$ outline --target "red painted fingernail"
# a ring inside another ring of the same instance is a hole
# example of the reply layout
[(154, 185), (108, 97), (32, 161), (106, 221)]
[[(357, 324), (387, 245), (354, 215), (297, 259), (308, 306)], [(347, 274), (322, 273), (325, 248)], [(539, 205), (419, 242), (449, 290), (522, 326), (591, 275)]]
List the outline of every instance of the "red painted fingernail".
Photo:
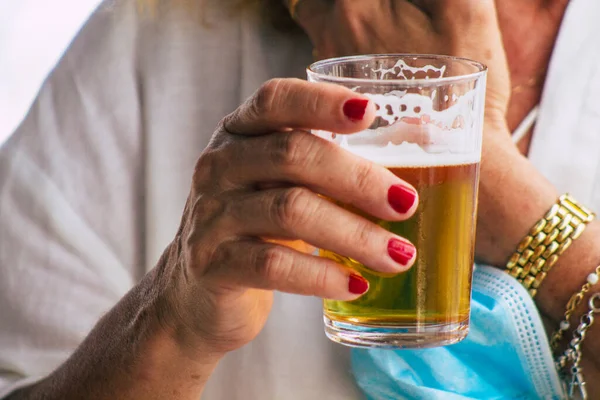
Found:
[(411, 244), (407, 242), (394, 238), (389, 241), (388, 246), (388, 252), (391, 258), (396, 262), (404, 266), (408, 265), (408, 263), (412, 260), (416, 253), (416, 248)]
[(350, 293), (355, 294), (363, 294), (367, 292), (369, 287), (368, 281), (360, 275), (353, 274), (349, 276), (349, 284), (348, 288)]
[(343, 107), (343, 111), (346, 117), (347, 117), (351, 120), (356, 121), (361, 121), (364, 117), (369, 100), (365, 99), (351, 99), (346, 102)]
[(388, 200), (393, 209), (399, 213), (403, 214), (409, 211), (413, 206), (416, 200), (417, 196), (416, 192), (414, 190), (403, 185), (398, 184), (390, 187), (388, 194)]

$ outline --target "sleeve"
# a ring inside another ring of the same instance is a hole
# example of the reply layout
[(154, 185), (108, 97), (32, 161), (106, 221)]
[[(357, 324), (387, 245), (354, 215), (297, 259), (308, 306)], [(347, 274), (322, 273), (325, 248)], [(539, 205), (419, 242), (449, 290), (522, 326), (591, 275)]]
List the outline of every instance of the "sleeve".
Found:
[(143, 228), (143, 161), (139, 90), (134, 59), (136, 36), (134, 11), (99, 8), (88, 22), (43, 86), (27, 117), (6, 144), (0, 148), (0, 399), (12, 391), (47, 375), (68, 358), (103, 313), (109, 310), (141, 276), (144, 268), (142, 236)]

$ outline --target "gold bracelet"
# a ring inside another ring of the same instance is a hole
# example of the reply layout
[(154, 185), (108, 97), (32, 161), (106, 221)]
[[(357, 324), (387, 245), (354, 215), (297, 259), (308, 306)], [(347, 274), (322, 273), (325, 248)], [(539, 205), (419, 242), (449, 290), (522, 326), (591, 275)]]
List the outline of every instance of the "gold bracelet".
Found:
[(507, 272), (518, 280), (529, 292), (534, 298), (538, 289), (547, 274), (557, 261), (559, 256), (581, 235), (587, 224), (595, 218), (595, 214), (575, 201), (569, 194), (563, 194), (541, 220), (537, 222), (518, 246), (517, 250), (511, 257), (506, 266)]
[(600, 281), (600, 264), (594, 272), (588, 275), (586, 283), (582, 287), (579, 292), (575, 293), (570, 299), (567, 304), (564, 319), (560, 322), (559, 329), (552, 334), (550, 342), (552, 350), (556, 350), (562, 339), (563, 335), (570, 327), (570, 320), (573, 313), (583, 300), (587, 292)]
[(301, 0), (288, 0), (288, 6), (289, 12), (292, 18), (292, 19), (297, 20), (297, 7)]

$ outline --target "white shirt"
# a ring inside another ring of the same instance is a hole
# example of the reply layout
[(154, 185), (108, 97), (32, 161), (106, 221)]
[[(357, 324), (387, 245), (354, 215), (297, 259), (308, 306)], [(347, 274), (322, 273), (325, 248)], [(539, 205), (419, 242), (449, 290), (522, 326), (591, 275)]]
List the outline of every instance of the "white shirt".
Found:
[[(0, 152), (0, 397), (17, 387), (47, 375), (68, 357), (103, 313), (109, 310), (155, 263), (176, 232), (187, 193), (194, 164), (220, 119), (234, 109), (264, 81), (274, 76), (304, 76), (304, 68), (311, 60), (309, 44), (303, 38), (283, 35), (262, 24), (250, 13), (228, 17), (220, 1), (208, 11), (209, 25), (202, 24), (183, 13), (174, 12), (159, 20), (139, 18), (131, 6), (103, 9), (96, 12), (48, 80), (23, 124)], [(552, 61), (531, 150), (531, 159), (562, 192), (569, 191), (584, 203), (600, 209), (598, 157), (600, 153), (600, 111), (595, 98), (600, 89), (600, 63), (596, 41), (600, 34), (600, 4), (594, 0), (571, 0)], [(351, 375), (347, 348), (328, 341), (323, 333), (321, 300), (278, 293), (266, 327), (254, 342), (226, 356), (210, 379), (203, 398), (211, 400), (262, 399), (361, 399)]]
[(11, 134), (22, 120), (45, 78), (64, 52), (75, 34), (98, 5), (101, 0), (54, 0), (50, 2), (45, 0), (0, 0), (0, 144)]

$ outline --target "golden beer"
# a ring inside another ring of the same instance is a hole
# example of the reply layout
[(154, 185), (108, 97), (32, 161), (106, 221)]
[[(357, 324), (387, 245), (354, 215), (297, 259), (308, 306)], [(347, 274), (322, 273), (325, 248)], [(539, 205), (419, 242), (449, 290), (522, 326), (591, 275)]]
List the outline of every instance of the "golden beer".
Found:
[(329, 258), (357, 271), (369, 281), (370, 289), (363, 297), (351, 302), (324, 300), (325, 316), (333, 323), (345, 323), (372, 327), (421, 326), (441, 326), (468, 325), (470, 306), (471, 282), (475, 236), (479, 163), (468, 163), (456, 165), (388, 168), (396, 175), (414, 186), (419, 193), (420, 203), (414, 216), (407, 221), (399, 222), (385, 221), (368, 216), (352, 207), (344, 207), (368, 218), (388, 230), (411, 241), (417, 247), (417, 259), (412, 268), (406, 272), (391, 276), (371, 271), (367, 265), (363, 265), (352, 259), (324, 250), (320, 251), (321, 256)]
[(475, 61), (439, 55), (382, 54), (345, 57), (318, 61), (307, 68), (308, 81), (332, 83), (343, 86), (368, 98), (374, 118), (368, 129), (348, 135), (319, 130), (312, 131), (316, 136), (336, 144), (351, 153), (387, 168), (419, 191), (419, 204), (416, 213), (408, 221), (398, 222), (380, 220), (344, 204), (339, 205), (376, 223), (388, 230), (411, 241), (417, 249), (416, 262), (408, 271), (395, 275), (377, 273), (353, 259), (322, 249), (319, 254), (358, 272), (369, 281), (370, 288), (361, 298), (351, 302), (325, 300), (324, 305), (325, 334), (333, 341), (350, 346), (373, 348), (418, 348), (448, 345), (462, 340), (468, 334), (476, 219), (479, 166), (482, 146), (487, 67)]

